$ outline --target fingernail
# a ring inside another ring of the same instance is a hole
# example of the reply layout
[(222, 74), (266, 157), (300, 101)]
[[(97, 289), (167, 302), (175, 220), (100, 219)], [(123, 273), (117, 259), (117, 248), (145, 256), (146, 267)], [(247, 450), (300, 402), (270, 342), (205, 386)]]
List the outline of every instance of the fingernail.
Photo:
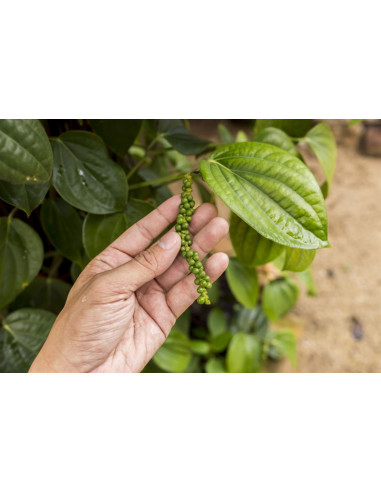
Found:
[(172, 231), (171, 231), (166, 234), (159, 240), (158, 245), (163, 249), (167, 250), (173, 248), (178, 241), (179, 241), (179, 237), (177, 233)]

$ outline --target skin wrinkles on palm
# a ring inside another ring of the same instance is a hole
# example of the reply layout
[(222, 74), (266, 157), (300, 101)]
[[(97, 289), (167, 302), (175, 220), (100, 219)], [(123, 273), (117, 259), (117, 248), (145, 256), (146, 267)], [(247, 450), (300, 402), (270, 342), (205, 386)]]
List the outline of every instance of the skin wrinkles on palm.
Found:
[[(165, 340), (177, 318), (198, 296), (193, 275), (189, 275), (186, 261), (178, 254), (180, 241), (167, 268), (153, 279), (135, 289), (129, 278), (122, 274), (124, 268), (134, 259), (141, 257), (145, 268), (161, 269), (161, 265), (152, 265), (154, 258), (144, 251), (163, 230), (175, 221), (180, 200), (179, 196), (174, 196), (165, 202), (157, 209), (126, 231), (104, 251), (91, 261), (79, 277), (70, 292), (65, 307), (58, 317), (49, 337), (39, 356), (43, 357), (52, 345), (63, 347), (61, 356), (72, 363), (74, 370), (86, 372), (140, 372)], [(193, 217), (190, 230), (194, 239), (194, 247), (203, 258), (229, 232), (226, 220), (216, 217), (217, 211), (210, 203), (199, 206)], [(217, 252), (205, 262), (208, 273), (213, 281), (224, 271), (227, 265), (226, 255)]]

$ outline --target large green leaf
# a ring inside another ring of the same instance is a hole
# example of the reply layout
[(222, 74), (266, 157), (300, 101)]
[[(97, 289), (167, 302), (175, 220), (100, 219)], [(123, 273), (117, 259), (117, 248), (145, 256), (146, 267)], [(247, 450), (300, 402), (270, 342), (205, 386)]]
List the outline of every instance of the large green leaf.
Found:
[(226, 361), (228, 373), (249, 373), (256, 372), (260, 369), (261, 355), (261, 348), (257, 339), (254, 335), (245, 333), (236, 333), (233, 337), (229, 345)]
[(253, 141), (267, 143), (279, 147), (295, 156), (299, 157), (300, 155), (295, 145), (292, 140), (285, 132), (278, 128), (268, 127), (255, 134)]
[(307, 167), (297, 158), (283, 150), (268, 144), (255, 142), (233, 144), (222, 147), (201, 163), (201, 172), (205, 180), (212, 189), (226, 204), (231, 210), (263, 236), (284, 245), (306, 249), (315, 249), (327, 246), (327, 215), (322, 193), (314, 177)]
[(258, 299), (259, 287), (257, 273), (254, 268), (250, 268), (244, 265), (235, 258), (230, 258), (229, 265), (226, 272), (226, 276), (230, 289), (235, 297), (241, 304), (247, 308), (254, 308)]
[(293, 248), (285, 247), (284, 261), (282, 269), (290, 271), (301, 272), (307, 269), (314, 259), (316, 254), (316, 250), (305, 250)]
[(55, 315), (45, 310), (29, 308), (25, 308), (16, 311), (7, 316), (2, 324), (5, 331), (2, 350), (3, 364), (5, 372), (27, 372), (31, 364), (44, 343), (55, 320)]
[(326, 186), (324, 187), (326, 190), (325, 196), (328, 194), (332, 181), (336, 165), (337, 149), (334, 136), (329, 126), (325, 123), (320, 123), (313, 127), (306, 135), (304, 139), (309, 145), (315, 154), (323, 169), (326, 179)]
[(44, 182), (48, 181), (51, 177), (53, 165), (53, 157), (48, 138), (41, 124), (38, 120), (17, 119), (5, 120), (0, 120), (0, 180), (2, 180), (16, 184)]
[(289, 279), (285, 278), (280, 278), (268, 283), (264, 288), (262, 300), (262, 305), (265, 313), (269, 319), (274, 321), (282, 317), (290, 311), (295, 306), (298, 296), (298, 289), (295, 283)]
[(81, 264), (83, 263), (82, 236), (82, 220), (75, 209), (73, 208), (62, 199), (47, 199), (43, 204), (41, 208), (41, 221), (44, 229), (51, 243), (66, 257), (72, 261)]
[(142, 120), (134, 119), (110, 119), (96, 120), (93, 119), (89, 122), (98, 135), (100, 135), (108, 147), (117, 154), (121, 156), (125, 155), (137, 136), (141, 126)]
[(190, 133), (180, 120), (160, 120), (159, 130), (174, 149), (183, 154), (188, 155), (199, 154), (205, 151), (209, 147), (210, 143), (209, 141), (202, 139)]
[(13, 219), (9, 216), (8, 218), (0, 218), (0, 309), (8, 304), (29, 284), (39, 271), (41, 267), (43, 259), (43, 246), (40, 238), (36, 232), (29, 226), (23, 222), (17, 219)]
[(83, 242), (86, 253), (90, 259), (94, 258), (125, 231), (129, 227), (149, 213), (155, 208), (152, 205), (140, 200), (134, 199), (130, 199), (127, 204), (123, 212), (106, 215), (101, 215), (89, 214), (86, 218), (83, 225)]
[(85, 211), (96, 214), (106, 214), (123, 210), (127, 199), (127, 181), (123, 169), (116, 163), (110, 159), (102, 140), (97, 136), (89, 132), (81, 131), (69, 131), (61, 134), (59, 138), (52, 139), (52, 144), (54, 156), (53, 184), (62, 197), (73, 206)]
[(14, 184), (4, 181), (0, 181), (0, 199), (26, 212), (28, 216), (43, 200), (50, 186), (50, 180), (44, 183), (28, 184)]
[(172, 329), (172, 330), (164, 344), (159, 349), (153, 357), (154, 362), (162, 369), (169, 372), (184, 372), (190, 362), (192, 355), (189, 339), (184, 334)]
[(255, 130), (258, 132), (266, 128), (271, 127), (279, 128), (292, 137), (303, 137), (306, 133), (313, 125), (313, 119), (257, 119), (256, 121)]
[(263, 265), (270, 262), (281, 254), (284, 248), (285, 247), (262, 236), (239, 217), (235, 214), (231, 214), (230, 225), (230, 237), (238, 259), (244, 264), (248, 266), (256, 266)]
[(37, 277), (32, 281), (30, 285), (19, 294), (12, 304), (12, 310), (14, 310), (26, 307), (39, 308), (58, 314), (63, 308), (70, 290), (71, 285), (59, 279), (53, 278), (49, 278)]

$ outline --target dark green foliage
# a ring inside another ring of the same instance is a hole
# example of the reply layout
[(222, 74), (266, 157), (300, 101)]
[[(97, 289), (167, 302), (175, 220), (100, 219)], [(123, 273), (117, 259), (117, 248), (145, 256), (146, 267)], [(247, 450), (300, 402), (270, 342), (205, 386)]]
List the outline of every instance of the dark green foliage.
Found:
[[(80, 120), (29, 120), (0, 120), (0, 371), (11, 372), (27, 371), (47, 336), (56, 316), (62, 308), (72, 285), (88, 262), (127, 229), (172, 195), (170, 183), (183, 179), (181, 201), (175, 227), (181, 238), (181, 256), (186, 259), (198, 293), (198, 302), (180, 317), (167, 340), (144, 370), (158, 372), (256, 372), (264, 369), (266, 360), (287, 356), (296, 366), (296, 342), (292, 331), (273, 331), (270, 323), (284, 316), (297, 302), (298, 288), (293, 279), (304, 281), (311, 296), (316, 294), (311, 270), (306, 270), (320, 247), (327, 247), (327, 221), (324, 197), (332, 186), (336, 155), (336, 147), (331, 130), (324, 122), (313, 126), (313, 120), (257, 120), (253, 133), (238, 131), (235, 138), (224, 126), (219, 125), (220, 143), (213, 143), (192, 134), (185, 120)], [(192, 184), (194, 180), (202, 202), (215, 203), (215, 195), (228, 205), (232, 212), (230, 236), (236, 253), (226, 274), (212, 285), (197, 252), (193, 251), (190, 230), (195, 204), (192, 194)], [(321, 189), (299, 154), (299, 142), (310, 147), (322, 166), (325, 176)], [(278, 279), (258, 284), (257, 267), (272, 261), (278, 268)], [(214, 304), (210, 311), (197, 304)], [(214, 151), (200, 162), (198, 156)]]

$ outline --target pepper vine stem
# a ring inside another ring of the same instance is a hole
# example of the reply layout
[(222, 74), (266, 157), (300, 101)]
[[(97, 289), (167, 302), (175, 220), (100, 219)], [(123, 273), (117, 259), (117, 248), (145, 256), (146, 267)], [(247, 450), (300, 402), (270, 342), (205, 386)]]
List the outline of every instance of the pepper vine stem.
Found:
[(127, 180), (129, 180), (135, 173), (145, 162), (148, 156), (148, 153), (157, 142), (165, 135), (161, 134), (160, 134), (155, 137), (147, 147), (145, 156), (136, 163), (127, 174)]
[(159, 178), (154, 180), (141, 182), (142, 183), (137, 183), (129, 186), (129, 190), (132, 190), (142, 188), (153, 185), (159, 184), (163, 184), (168, 183), (182, 179), (187, 175), (187, 173), (183, 173), (181, 174), (174, 175), (172, 176)]

